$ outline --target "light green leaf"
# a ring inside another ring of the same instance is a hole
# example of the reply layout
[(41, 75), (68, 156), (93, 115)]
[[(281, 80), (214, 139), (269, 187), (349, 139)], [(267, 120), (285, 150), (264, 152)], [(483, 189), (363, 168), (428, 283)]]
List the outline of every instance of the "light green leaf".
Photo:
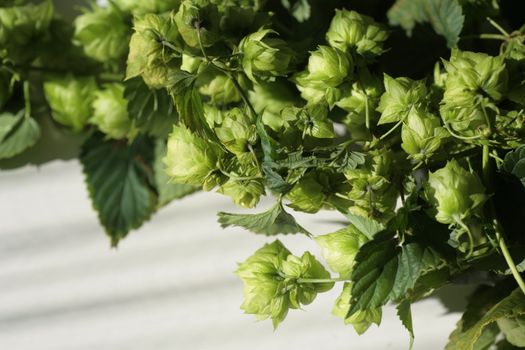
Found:
[[(483, 311), (484, 304), (475, 308), (480, 310), (467, 318), (468, 309), (461, 320), (458, 323), (458, 325), (454, 332), (451, 334), (449, 342), (446, 347), (446, 350), (473, 350), (484, 329), (496, 321), (507, 318), (512, 318), (525, 315), (525, 297), (520, 289), (516, 289), (487, 310)], [(475, 303), (477, 299), (470, 299)]]
[(412, 321), (411, 306), (410, 301), (406, 300), (403, 300), (397, 307), (397, 314), (403, 325), (407, 330), (409, 332), (410, 340), (410, 344), (409, 349), (413, 349), (414, 337), (413, 325)]
[(360, 232), (367, 236), (368, 239), (373, 239), (376, 234), (384, 230), (385, 226), (379, 222), (373, 219), (357, 215), (351, 213), (347, 213), (346, 216), (352, 225), (356, 227)]
[(387, 13), (388, 18), (391, 25), (399, 25), (404, 28), (408, 35), (411, 36), (412, 31), (417, 23), (430, 23), (436, 33), (442, 36), (446, 39), (448, 47), (452, 48), (456, 47), (465, 19), (460, 5), (457, 0), (397, 0)]
[(271, 236), (279, 234), (289, 234), (302, 233), (310, 236), (310, 233), (296, 222), (294, 217), (285, 211), (281, 203), (277, 203), (267, 211), (257, 214), (236, 214), (221, 212), (218, 213), (219, 218), (219, 222), (223, 228), (231, 226), (237, 226), (242, 227), (255, 233)]
[(39, 138), (41, 134), (39, 125), (33, 118), (25, 116), (23, 110), (15, 115), (7, 112), (0, 114), (0, 159), (10, 158), (21, 153), (28, 148), (34, 145)]
[(158, 195), (158, 206), (161, 207), (167, 204), (173, 200), (182, 198), (197, 191), (199, 187), (171, 182), (170, 177), (166, 174), (164, 165), (162, 160), (166, 155), (166, 144), (164, 140), (157, 140), (155, 148), (155, 160), (154, 165), (155, 179)]
[(497, 324), (505, 336), (508, 342), (516, 346), (521, 347), (525, 347), (525, 315), (515, 317), (503, 318), (497, 320)]
[(130, 145), (123, 141), (106, 141), (100, 134), (96, 134), (84, 143), (80, 159), (89, 193), (93, 206), (97, 212), (100, 221), (111, 239), (112, 245), (116, 245), (120, 239), (124, 238), (130, 230), (137, 228), (150, 217), (157, 207), (157, 197), (151, 182), (153, 155), (153, 145), (151, 141), (143, 137), (138, 137)]
[(174, 123), (178, 120), (178, 116), (173, 104), (173, 101), (165, 90), (151, 90), (143, 81), (141, 77), (126, 80), (125, 84), (124, 97), (128, 100), (127, 109), (131, 120), (135, 121), (135, 125), (147, 133), (153, 136), (166, 138), (171, 130)]
[(290, 11), (294, 18), (299, 22), (303, 22), (309, 19), (311, 15), (311, 8), (308, 0), (281, 0), (281, 2), (286, 9)]
[(517, 177), (522, 183), (525, 187), (525, 145), (521, 145), (521, 146), (514, 150), (510, 152), (506, 155), (504, 160), (503, 167), (504, 171)]

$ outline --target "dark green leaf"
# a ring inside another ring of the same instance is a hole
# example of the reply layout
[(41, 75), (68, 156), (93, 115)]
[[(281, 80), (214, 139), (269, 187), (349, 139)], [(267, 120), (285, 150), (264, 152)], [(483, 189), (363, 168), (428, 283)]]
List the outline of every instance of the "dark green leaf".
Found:
[[(495, 287), (490, 290), (488, 290), (482, 294), (475, 294), (463, 317), (458, 323), (457, 327), (451, 335), (448, 343), (446, 347), (447, 350), (473, 350), (478, 340), (482, 335), (484, 329), (500, 319), (525, 315), (525, 297), (520, 289), (516, 289), (509, 295), (498, 299), (502, 293), (506, 292), (508, 288)], [(498, 300), (495, 304), (494, 299)]]
[(15, 115), (7, 112), (0, 114), (0, 159), (10, 158), (21, 153), (28, 148), (34, 145), (39, 138), (41, 133), (39, 125), (33, 118), (25, 116), (23, 110)]
[(377, 308), (383, 305), (389, 300), (404, 300), (409, 292), (414, 289), (419, 278), (428, 272), (438, 270), (444, 263), (440, 256), (432, 248), (416, 242), (408, 243), (399, 247), (388, 232), (374, 236), (376, 237), (361, 247), (355, 259), (355, 263), (351, 278), (353, 282), (352, 289), (352, 307), (349, 314), (353, 314), (357, 311)]
[(409, 349), (413, 349), (414, 335), (412, 320), (411, 307), (410, 301), (406, 300), (403, 300), (397, 307), (397, 314), (404, 327), (406, 328), (409, 333), (410, 338), (410, 342)]
[(139, 137), (129, 145), (124, 141), (107, 141), (100, 135), (96, 134), (84, 143), (80, 159), (82, 163), (89, 194), (100, 221), (111, 238), (112, 244), (116, 245), (120, 239), (124, 238), (130, 230), (137, 228), (150, 217), (157, 207), (157, 197), (152, 184), (153, 143), (145, 137)]
[(443, 36), (446, 40), (449, 47), (452, 48), (456, 47), (465, 20), (462, 9), (457, 0), (397, 0), (387, 13), (388, 18), (391, 25), (399, 25), (404, 28), (408, 35), (410, 36), (416, 23), (430, 23), (435, 32)]
[(281, 203), (278, 203), (267, 211), (257, 214), (236, 214), (221, 212), (218, 213), (219, 218), (219, 222), (223, 228), (231, 226), (237, 226), (242, 227), (255, 233), (271, 236), (279, 234), (288, 234), (303, 233), (309, 235), (311, 234), (297, 223), (294, 217), (285, 211)]
[(179, 184), (171, 182), (169, 176), (165, 173), (164, 166), (162, 159), (166, 154), (166, 145), (164, 140), (157, 140), (155, 148), (155, 160), (154, 165), (155, 179), (158, 195), (158, 206), (161, 207), (176, 199), (182, 198), (199, 190), (199, 188), (197, 187), (185, 184)]
[(178, 119), (172, 100), (168, 93), (164, 89), (158, 90), (152, 90), (143, 82), (142, 78), (138, 77), (126, 81), (124, 95), (128, 102), (127, 108), (130, 118), (134, 121), (136, 126), (140, 128), (150, 135), (157, 137), (167, 137), (172, 128), (172, 126)]
[(514, 150), (508, 153), (505, 157), (503, 165), (503, 169), (508, 173), (513, 175), (519, 179), (525, 187), (525, 145), (521, 145), (521, 146)]

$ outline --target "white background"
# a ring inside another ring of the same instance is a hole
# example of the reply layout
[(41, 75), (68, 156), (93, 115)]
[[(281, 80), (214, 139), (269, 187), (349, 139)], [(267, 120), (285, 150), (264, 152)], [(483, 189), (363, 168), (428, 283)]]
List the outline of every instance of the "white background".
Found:
[[(79, 164), (75, 161), (56, 161), (40, 168), (32, 167), (0, 172), (0, 350), (151, 350), (178, 349), (205, 350), (284, 349), (288, 350), (327, 349), (408, 349), (408, 336), (397, 319), (393, 305), (385, 307), (381, 328), (373, 327), (361, 337), (330, 313), (333, 301), (340, 291), (340, 287), (320, 296), (303, 311), (293, 310), (275, 333), (269, 321), (256, 322), (252, 315), (245, 315), (238, 309), (242, 301), (242, 286), (233, 273), (237, 262), (242, 261), (269, 239), (236, 229), (222, 230), (216, 222), (217, 210), (236, 211), (228, 198), (212, 193), (200, 193), (174, 203), (163, 209), (141, 229), (132, 233), (115, 249), (111, 249), (87, 197)], [(437, 299), (429, 299), (413, 305), (416, 338), (415, 349), (442, 349), (459, 315), (447, 314)], [(315, 234), (327, 233), (339, 227), (334, 221), (342, 219), (337, 213), (325, 212), (317, 215), (298, 215), (298, 221)], [(297, 255), (307, 249), (320, 256), (317, 246), (304, 236), (283, 237), (284, 243)]]

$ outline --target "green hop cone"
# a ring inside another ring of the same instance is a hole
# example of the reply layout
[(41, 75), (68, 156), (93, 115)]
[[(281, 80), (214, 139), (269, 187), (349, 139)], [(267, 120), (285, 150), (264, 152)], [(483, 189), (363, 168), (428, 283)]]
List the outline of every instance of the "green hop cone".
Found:
[(314, 85), (327, 85), (333, 87), (338, 87), (344, 80), (351, 79), (353, 72), (353, 62), (350, 56), (347, 55), (340, 50), (326, 46), (319, 46), (318, 50), (311, 52), (307, 67), (308, 71), (307, 80)]
[(269, 29), (260, 29), (260, 30), (247, 36), (240, 41), (239, 49), (242, 54), (242, 58), (241, 63), (244, 70), (249, 79), (256, 83), (259, 80), (273, 80), (278, 76), (284, 76), (290, 71), (289, 67), (293, 57), (293, 51), (289, 48), (287, 43), (280, 39), (271, 36), (278, 33)]
[(4, 7), (0, 7), (0, 47), (5, 48), (11, 53), (11, 50), (17, 50), (21, 46), (28, 44), (31, 40), (41, 35), (48, 29), (54, 13), (52, 1), (47, 0), (37, 4), (30, 3), (25, 5)]
[(487, 96), (496, 101), (501, 100), (505, 94), (507, 89), (508, 76), (503, 55), (494, 57), (483, 53), (477, 53), (453, 49), (451, 55), (450, 61), (443, 61), (447, 74), (445, 85), (444, 103), (453, 102), (455, 98), (454, 93), (464, 89), (474, 93)]
[(289, 309), (297, 309), (312, 302), (318, 293), (332, 289), (333, 283), (310, 283), (300, 279), (326, 279), (330, 277), (329, 273), (310, 253), (306, 252), (300, 258), (293, 255), (286, 249), (280, 241), (277, 240), (270, 244), (266, 244), (238, 266), (236, 273), (244, 283), (244, 301), (240, 308), (249, 314), (253, 314), (259, 319), (271, 318), (274, 326), (277, 327), (285, 318)]
[(257, 113), (262, 115), (262, 119), (263, 123), (275, 131), (280, 131), (284, 126), (284, 122), (280, 116), (280, 112), (287, 106), (299, 104), (299, 99), (296, 95), (295, 90), (292, 85), (285, 81), (281, 80), (278, 80), (273, 82), (265, 82), (253, 85), (253, 89), (249, 91), (249, 99), (254, 108)]
[(347, 316), (351, 306), (351, 301), (352, 297), (351, 292), (351, 283), (345, 283), (342, 292), (336, 301), (331, 313), (343, 320), (345, 324), (351, 324), (355, 330), (360, 335), (365, 333), (372, 324), (380, 325), (382, 317), (382, 309), (380, 308), (363, 310), (355, 312), (351, 316)]
[(447, 163), (445, 167), (429, 174), (428, 181), (425, 186), (424, 196), (427, 201), (432, 207), (431, 214), (435, 217), (438, 222), (445, 224), (453, 224), (462, 223), (465, 218), (476, 215), (481, 214), (482, 205), (487, 199), (485, 189), (477, 175), (466, 170), (458, 164), (457, 160), (453, 160)]
[(137, 131), (129, 117), (127, 109), (127, 101), (124, 97), (124, 85), (117, 83), (106, 84), (103, 89), (95, 92), (92, 104), (93, 114), (89, 122), (95, 125), (105, 134), (109, 137), (114, 139), (133, 138)]
[(339, 89), (343, 82), (352, 79), (354, 68), (354, 64), (352, 58), (341, 50), (327, 46), (321, 46), (315, 51), (311, 52), (308, 63), (307, 70), (299, 73), (293, 78), (303, 98), (311, 104), (325, 102), (332, 108), (342, 95)]
[(158, 88), (165, 87), (173, 73), (177, 71), (181, 61), (174, 59), (172, 55), (168, 54), (165, 47), (162, 42), (176, 43), (180, 40), (177, 28), (172, 18), (169, 14), (158, 15), (152, 14), (141, 15), (134, 18), (134, 31), (129, 44), (129, 52), (127, 61), (126, 78), (129, 79), (141, 75), (147, 85), (153, 88)]
[(46, 81), (44, 84), (44, 92), (49, 105), (52, 111), (52, 116), (54, 120), (63, 125), (70, 127), (77, 132), (81, 131), (86, 124), (92, 113), (92, 102), (94, 98), (97, 87), (96, 80), (92, 77), (76, 77), (69, 75), (64, 77)]
[(441, 140), (449, 135), (448, 134), (445, 129), (441, 127), (440, 119), (429, 112), (416, 109), (412, 109), (409, 113), (407, 118), (401, 129), (401, 134), (402, 142), (401, 146), (406, 153), (417, 162), (423, 161), (427, 159), (438, 150), (441, 144)]
[(201, 66), (202, 68), (203, 64), (203, 62), (201, 58), (192, 56), (187, 54), (182, 53), (182, 62), (180, 68), (181, 70), (194, 74), (198, 72)]
[[(241, 101), (241, 97), (232, 80), (226, 74), (219, 73), (213, 77), (210, 81), (204, 84), (199, 88), (199, 92), (202, 94), (210, 97), (212, 103), (220, 106)], [(243, 74), (237, 74), (236, 78), (241, 88), (245, 89), (249, 86), (249, 82)]]
[(121, 59), (127, 53), (130, 34), (130, 30), (123, 15), (113, 7), (103, 8), (94, 5), (91, 10), (85, 10), (83, 14), (77, 17), (74, 22), (75, 29), (74, 38), (74, 42), (78, 45), (82, 47), (86, 55), (91, 58), (104, 63)]
[(219, 28), (220, 16), (217, 6), (211, 0), (183, 0), (174, 18), (180, 33), (185, 43), (189, 46), (195, 48), (202, 46), (207, 47), (214, 45), (221, 37)]
[(296, 210), (308, 213), (317, 213), (322, 207), (327, 196), (323, 192), (323, 186), (318, 182), (313, 173), (310, 173), (299, 180), (286, 195), (286, 199), (291, 202), (288, 206)]
[(112, 0), (121, 10), (133, 13), (134, 14), (160, 13), (179, 8), (180, 0)]
[(249, 118), (247, 114), (238, 108), (234, 108), (226, 113), (220, 127), (215, 129), (217, 136), (219, 139), (229, 151), (235, 154), (241, 154), (245, 152), (249, 152), (249, 145), (254, 145), (257, 139), (255, 127), (255, 123)]
[(396, 122), (406, 117), (412, 108), (416, 107), (422, 109), (426, 108), (426, 103), (428, 92), (423, 80), (415, 81), (405, 77), (397, 78), (393, 78), (386, 74), (384, 76), (384, 81), (385, 91), (381, 97), (377, 110), (382, 113), (378, 124), (383, 124)]
[(220, 187), (219, 192), (232, 198), (233, 202), (238, 206), (245, 208), (254, 208), (259, 202), (261, 196), (265, 194), (265, 188), (262, 179), (239, 180), (237, 179), (231, 178)]
[(368, 238), (353, 226), (351, 225), (335, 232), (316, 237), (315, 240), (322, 249), (323, 256), (331, 270), (340, 274), (342, 278), (350, 277), (355, 256), (362, 245), (368, 241)]
[(172, 178), (173, 182), (198, 186), (202, 186), (217, 168), (217, 161), (222, 157), (222, 152), (218, 145), (212, 143), (194, 134), (184, 126), (180, 125), (176, 125), (169, 136), (167, 144), (167, 154), (163, 161), (166, 167), (166, 173)]
[(506, 340), (511, 344), (517, 347), (525, 347), (525, 315), (517, 315), (513, 317), (502, 317), (497, 320), (497, 324), (500, 329), (504, 335)]
[(328, 42), (332, 47), (337, 48), (343, 51), (350, 50), (354, 51), (364, 57), (369, 59), (384, 53), (383, 44), (388, 37), (388, 33), (382, 26), (377, 23), (370, 17), (358, 13), (354, 11), (340, 10), (336, 10), (336, 13), (331, 23), (326, 36)]

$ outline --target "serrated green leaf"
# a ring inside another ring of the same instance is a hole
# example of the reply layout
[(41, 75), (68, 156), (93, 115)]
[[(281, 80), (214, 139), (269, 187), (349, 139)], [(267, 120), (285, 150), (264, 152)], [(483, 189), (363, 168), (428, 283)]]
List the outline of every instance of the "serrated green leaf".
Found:
[(403, 300), (406, 296), (415, 286), (419, 278), (427, 272), (439, 269), (444, 263), (439, 255), (432, 248), (416, 242), (408, 243), (400, 247), (390, 238), (390, 234), (386, 232), (377, 236), (371, 241), (362, 246), (356, 257), (351, 278), (353, 282), (352, 289), (352, 306), (349, 315), (361, 310), (369, 310), (382, 306), (389, 300)]
[(120, 239), (124, 238), (130, 230), (137, 228), (145, 222), (157, 208), (157, 197), (152, 185), (153, 142), (145, 137), (137, 137), (130, 145), (123, 141), (112, 141), (104, 140), (102, 135), (96, 134), (84, 143), (80, 157), (89, 194), (100, 221), (111, 239), (112, 245), (116, 245)]
[(446, 39), (448, 47), (452, 48), (456, 47), (462, 30), (465, 18), (460, 5), (456, 0), (397, 0), (387, 13), (388, 18), (391, 25), (400, 25), (406, 31), (408, 36), (411, 36), (412, 31), (417, 23), (430, 23), (436, 33), (442, 36)]
[(221, 212), (218, 213), (219, 218), (219, 222), (223, 228), (231, 226), (238, 226), (259, 234), (262, 234), (272, 236), (279, 234), (291, 234), (302, 233), (310, 236), (310, 233), (296, 222), (294, 217), (285, 211), (281, 203), (278, 203), (265, 212), (257, 214), (236, 214)]
[(151, 90), (143, 81), (141, 77), (128, 80), (124, 83), (125, 87), (124, 96), (128, 101), (127, 108), (130, 119), (134, 121), (136, 126), (152, 136), (164, 138), (168, 135), (172, 128), (173, 124), (177, 122), (178, 118), (177, 113), (174, 107), (172, 100), (169, 95), (164, 89), (158, 90)]
[(33, 118), (25, 116), (23, 110), (15, 115), (7, 112), (0, 114), (0, 159), (10, 158), (19, 154), (36, 143), (41, 134), (39, 125)]
[(385, 226), (376, 220), (360, 216), (350, 213), (345, 214), (345, 215), (353, 226), (354, 226), (362, 233), (367, 236), (368, 239), (372, 240), (376, 234), (384, 230)]
[(155, 148), (155, 160), (154, 165), (155, 179), (158, 195), (158, 206), (161, 207), (167, 204), (173, 200), (182, 198), (199, 190), (199, 187), (183, 184), (178, 184), (170, 181), (170, 177), (166, 174), (164, 165), (162, 159), (166, 154), (166, 144), (164, 140), (157, 140)]
[(510, 152), (506, 155), (504, 161), (503, 166), (503, 170), (510, 174), (511, 174), (518, 178), (525, 187), (525, 145), (521, 145), (521, 146)]
[[(450, 337), (449, 342), (446, 347), (446, 350), (471, 350), (475, 348), (476, 343), (481, 336), (484, 329), (500, 319), (516, 317), (521, 315), (525, 315), (525, 297), (520, 289), (515, 289), (512, 293), (500, 300), (485, 312), (486, 303), (481, 303), (476, 307), (470, 307), (462, 318), (458, 323), (457, 327)], [(498, 294), (502, 292), (502, 288), (494, 287), (499, 290), (494, 291)], [(491, 296), (487, 298), (490, 302), (493, 297)], [(478, 301), (474, 298), (474, 302)], [(503, 291), (507, 290), (505, 287)]]
[(410, 342), (409, 349), (413, 348), (414, 339), (414, 335), (412, 319), (411, 306), (410, 301), (406, 300), (403, 300), (397, 307), (397, 314), (400, 320), (403, 325), (407, 330), (409, 333), (410, 338)]

